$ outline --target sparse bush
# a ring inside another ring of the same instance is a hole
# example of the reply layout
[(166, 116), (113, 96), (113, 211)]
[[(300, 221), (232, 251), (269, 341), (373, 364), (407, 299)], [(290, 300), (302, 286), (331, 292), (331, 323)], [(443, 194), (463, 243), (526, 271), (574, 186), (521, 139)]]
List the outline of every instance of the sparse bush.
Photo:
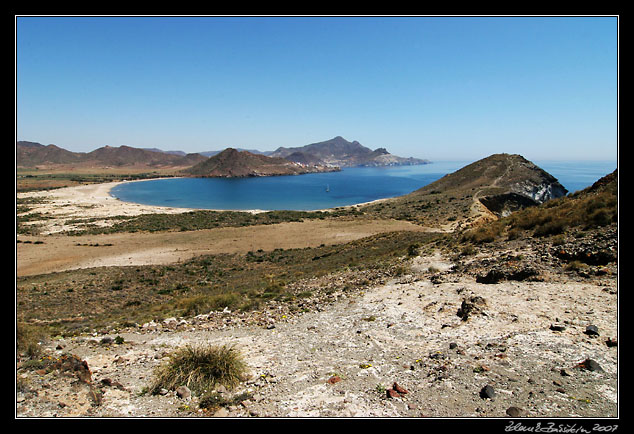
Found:
[(203, 295), (185, 298), (181, 300), (177, 303), (177, 307), (181, 309), (184, 316), (197, 315), (214, 310), (221, 310), (225, 308), (235, 308), (241, 301), (239, 294), (233, 293), (223, 293), (225, 294), (207, 295)]
[(476, 244), (480, 244), (492, 242), (500, 235), (503, 227), (502, 225), (493, 223), (488, 224), (484, 225), (470, 231), (465, 234), (464, 239), (465, 241), (469, 241)]
[(169, 357), (169, 361), (156, 368), (154, 378), (149, 390), (154, 394), (158, 393), (161, 389), (173, 390), (180, 386), (185, 385), (195, 393), (202, 394), (212, 390), (216, 385), (223, 385), (229, 388), (237, 385), (246, 372), (247, 366), (241, 355), (235, 348), (226, 346), (205, 346), (195, 347), (189, 345), (172, 353)]
[(460, 252), (460, 255), (463, 256), (468, 256), (472, 255), (476, 253), (476, 249), (471, 245), (470, 244), (463, 247), (462, 248)]
[(33, 326), (22, 323), (18, 323), (16, 329), (16, 344), (17, 352), (24, 355), (30, 359), (38, 358), (42, 352), (39, 342), (44, 336), (40, 330)]
[(565, 268), (566, 271), (578, 271), (588, 267), (587, 266), (587, 265), (582, 262), (577, 260), (573, 260), (566, 265)]
[(552, 235), (558, 235), (563, 233), (566, 227), (565, 223), (560, 220), (556, 221), (550, 221), (540, 225), (535, 228), (533, 235), (537, 237), (547, 236)]
[(421, 246), (417, 243), (415, 243), (408, 246), (408, 256), (410, 257), (417, 256), (418, 254), (418, 250), (420, 247)]

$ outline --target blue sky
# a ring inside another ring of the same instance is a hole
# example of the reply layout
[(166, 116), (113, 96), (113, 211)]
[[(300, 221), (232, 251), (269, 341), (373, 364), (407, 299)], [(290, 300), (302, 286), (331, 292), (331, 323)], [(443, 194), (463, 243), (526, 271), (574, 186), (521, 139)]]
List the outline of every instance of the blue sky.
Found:
[(617, 17), (16, 17), (16, 139), (57, 145), (76, 152), (88, 152), (104, 145), (146, 147), (197, 152), (235, 147), (274, 151), (279, 146), (300, 146), (340, 136), (371, 148), (384, 147), (396, 155), (443, 160), (475, 160), (497, 152), (518, 153), (532, 160), (557, 159), (617, 159), (618, 34)]

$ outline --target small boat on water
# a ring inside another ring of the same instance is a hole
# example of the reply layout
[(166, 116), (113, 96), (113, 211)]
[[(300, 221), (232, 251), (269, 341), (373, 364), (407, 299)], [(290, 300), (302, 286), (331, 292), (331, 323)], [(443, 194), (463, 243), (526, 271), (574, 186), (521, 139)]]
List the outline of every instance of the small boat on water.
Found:
[(327, 185), (326, 190), (326, 192), (329, 192), (330, 190), (329, 185)]

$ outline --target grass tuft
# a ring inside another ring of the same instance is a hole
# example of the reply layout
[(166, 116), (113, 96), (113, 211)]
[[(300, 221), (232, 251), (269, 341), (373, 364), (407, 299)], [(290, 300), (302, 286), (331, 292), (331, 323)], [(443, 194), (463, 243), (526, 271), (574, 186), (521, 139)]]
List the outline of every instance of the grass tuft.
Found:
[(169, 356), (169, 360), (155, 369), (153, 382), (150, 387), (151, 393), (156, 394), (162, 389), (173, 390), (183, 385), (187, 386), (193, 392), (200, 395), (210, 391), (217, 385), (221, 385), (231, 388), (238, 384), (248, 368), (241, 355), (235, 348), (226, 346), (201, 346), (197, 347), (188, 345), (175, 351)]

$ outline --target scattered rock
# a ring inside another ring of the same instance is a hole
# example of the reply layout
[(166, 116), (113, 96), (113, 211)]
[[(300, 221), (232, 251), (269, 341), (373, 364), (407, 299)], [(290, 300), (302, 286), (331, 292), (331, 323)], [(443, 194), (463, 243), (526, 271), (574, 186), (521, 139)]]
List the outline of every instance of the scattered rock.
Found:
[(390, 388), (386, 390), (386, 394), (387, 398), (397, 398), (402, 396), (398, 393), (398, 392), (391, 388)]
[(524, 410), (518, 407), (512, 406), (513, 407), (509, 407), (506, 411), (506, 414), (511, 417), (519, 417), (523, 416), (524, 412)]
[(229, 416), (229, 412), (224, 408), (219, 408), (213, 415), (213, 417), (227, 417)]
[(593, 337), (595, 336), (599, 336), (599, 334), (598, 327), (594, 325), (588, 325), (584, 333), (589, 336)]
[(575, 366), (578, 368), (590, 371), (595, 371), (602, 372), (603, 370), (599, 364), (595, 361), (589, 358), (587, 358), (587, 359)]
[(609, 347), (614, 347), (618, 345), (618, 343), (616, 339), (608, 338), (606, 341), (606, 345)]
[(495, 284), (506, 278), (505, 274), (501, 271), (496, 269), (491, 269), (486, 274), (482, 275), (478, 275), (476, 278), (476, 282), (486, 284)]
[(326, 381), (330, 384), (334, 384), (341, 381), (341, 378), (338, 376), (332, 376)]
[(400, 386), (395, 382), (394, 383), (392, 388), (400, 394), (405, 394), (409, 393), (408, 390), (407, 390)]
[(486, 284), (496, 284), (503, 280), (523, 281), (526, 280), (536, 280), (539, 273), (535, 268), (529, 265), (526, 265), (522, 267), (515, 266), (510, 266), (507, 264), (500, 265), (495, 268), (491, 269), (485, 274), (478, 274), (476, 277), (476, 282)]
[(563, 331), (567, 328), (565, 326), (558, 324), (551, 324), (550, 326), (550, 330), (554, 331), (558, 331), (559, 332)]
[(76, 375), (80, 382), (87, 383), (92, 383), (92, 375), (87, 363), (87, 362), (74, 355), (63, 355), (57, 362), (54, 366), (57, 369), (61, 372), (71, 372)]
[(186, 386), (181, 386), (176, 389), (176, 396), (182, 399), (187, 399), (191, 397), (191, 393), (190, 389)]
[(387, 389), (386, 392), (386, 396), (389, 398), (398, 398), (410, 392), (397, 384), (399, 383), (395, 382), (394, 381), (392, 388)]
[(482, 312), (481, 308), (487, 304), (483, 297), (477, 296), (471, 296), (471, 297), (463, 299), (461, 306), (457, 311), (457, 315), (464, 321), (468, 320), (469, 316), (473, 313)]
[(495, 396), (495, 391), (493, 387), (489, 385), (485, 385), (481, 390), (479, 394), (482, 399), (493, 399)]

